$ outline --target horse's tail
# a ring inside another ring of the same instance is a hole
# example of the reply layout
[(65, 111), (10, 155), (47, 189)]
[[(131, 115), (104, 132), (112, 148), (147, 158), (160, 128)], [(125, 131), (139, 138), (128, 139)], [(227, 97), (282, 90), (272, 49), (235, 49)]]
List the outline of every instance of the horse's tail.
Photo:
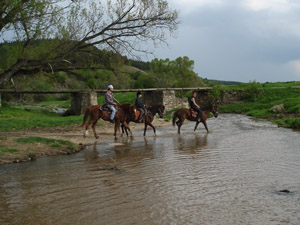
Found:
[(83, 120), (83, 123), (79, 126), (82, 127), (85, 125), (88, 118), (90, 114), (90, 109), (89, 106), (86, 110)]
[(174, 127), (175, 125), (175, 124), (177, 116), (177, 111), (176, 111), (173, 116), (172, 123)]

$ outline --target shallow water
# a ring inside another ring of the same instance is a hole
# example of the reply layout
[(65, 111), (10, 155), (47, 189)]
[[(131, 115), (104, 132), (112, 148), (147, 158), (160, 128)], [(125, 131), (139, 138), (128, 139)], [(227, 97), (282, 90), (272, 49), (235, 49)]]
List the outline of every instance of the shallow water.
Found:
[[(135, 132), (135, 139), (121, 138), (115, 143), (112, 139), (97, 143), (86, 150), (74, 155), (52, 157), (19, 164), (5, 165), (0, 167), (0, 224), (229, 224), (300, 224), (300, 133), (277, 127), (269, 122), (256, 122), (242, 115), (221, 115), (216, 119), (208, 119), (208, 126), (211, 131), (208, 135), (202, 125), (196, 134), (192, 133), (194, 123), (186, 123), (182, 128), (182, 134), (178, 136), (174, 127), (159, 128), (155, 138), (150, 128), (145, 139), (141, 132)], [(288, 189), (290, 193), (280, 192)]]

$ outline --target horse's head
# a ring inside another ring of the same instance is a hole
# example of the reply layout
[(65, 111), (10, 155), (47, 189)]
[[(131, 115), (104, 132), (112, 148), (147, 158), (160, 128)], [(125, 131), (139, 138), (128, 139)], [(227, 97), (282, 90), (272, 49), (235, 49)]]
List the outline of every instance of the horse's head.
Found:
[(137, 112), (136, 107), (135, 105), (130, 105), (130, 111), (129, 109), (130, 116), (130, 120), (134, 121), (138, 120), (138, 116), (136, 112)]
[(218, 116), (218, 106), (213, 104), (212, 107), (212, 112), (215, 118), (219, 117)]
[(161, 119), (162, 117), (163, 119), (165, 108), (165, 106), (164, 105), (160, 105), (160, 107), (158, 109), (158, 113)]

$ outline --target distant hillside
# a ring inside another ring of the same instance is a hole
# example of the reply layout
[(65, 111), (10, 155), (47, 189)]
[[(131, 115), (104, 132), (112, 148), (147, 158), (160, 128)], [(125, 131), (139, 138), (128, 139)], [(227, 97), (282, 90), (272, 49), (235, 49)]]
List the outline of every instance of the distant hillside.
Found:
[(203, 79), (206, 81), (211, 84), (216, 85), (234, 85), (242, 83), (243, 82), (231, 81), (225, 81), (219, 80), (207, 79)]

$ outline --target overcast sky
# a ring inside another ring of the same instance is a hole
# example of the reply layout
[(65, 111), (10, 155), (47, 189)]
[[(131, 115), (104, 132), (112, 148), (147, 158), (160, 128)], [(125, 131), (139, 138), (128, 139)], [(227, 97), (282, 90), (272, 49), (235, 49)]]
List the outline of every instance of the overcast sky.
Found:
[(163, 47), (155, 50), (155, 57), (164, 59), (167, 58), (174, 59), (180, 56), (186, 56), (195, 61), (195, 71), (201, 77), (212, 79), (238, 81), (247, 82), (255, 80), (259, 82), (300, 80), (300, 0), (167, 0), (172, 8), (180, 11), (181, 24), (180, 24), (176, 39), (170, 38), (169, 43), (169, 47)]

